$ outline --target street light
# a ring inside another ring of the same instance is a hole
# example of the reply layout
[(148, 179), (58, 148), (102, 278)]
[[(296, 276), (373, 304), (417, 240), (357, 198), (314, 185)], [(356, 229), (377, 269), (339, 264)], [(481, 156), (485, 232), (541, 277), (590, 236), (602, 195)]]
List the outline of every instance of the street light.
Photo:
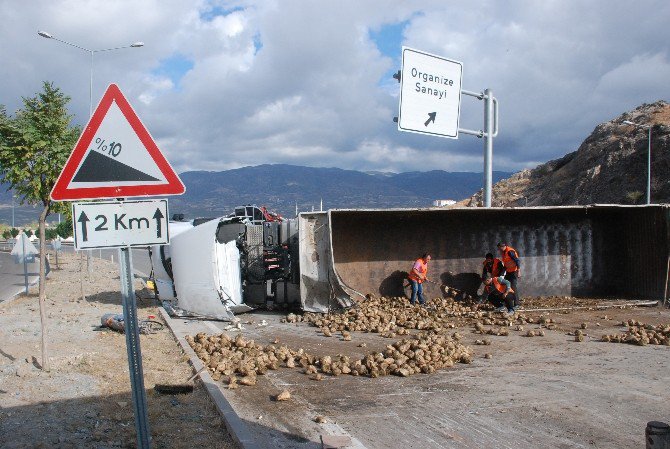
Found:
[(94, 53), (97, 53), (115, 50), (127, 48), (137, 48), (145, 46), (143, 42), (138, 41), (126, 46), (115, 47), (111, 48), (92, 50), (54, 37), (53, 35), (45, 31), (38, 31), (38, 35), (45, 38), (50, 39), (69, 45), (87, 52), (90, 54), (90, 74), (89, 97), (89, 117), (92, 116), (92, 98), (93, 76), (93, 57)]
[(524, 207), (527, 207), (527, 196), (522, 195), (518, 194), (512, 194), (513, 197), (523, 198), (524, 200)]
[(652, 125), (647, 125), (639, 124), (626, 120), (622, 122), (628, 125), (632, 125), (643, 129), (648, 128), (648, 143), (647, 178), (647, 192), (646, 196), (648, 205), (650, 204), (651, 188), (651, 141)]

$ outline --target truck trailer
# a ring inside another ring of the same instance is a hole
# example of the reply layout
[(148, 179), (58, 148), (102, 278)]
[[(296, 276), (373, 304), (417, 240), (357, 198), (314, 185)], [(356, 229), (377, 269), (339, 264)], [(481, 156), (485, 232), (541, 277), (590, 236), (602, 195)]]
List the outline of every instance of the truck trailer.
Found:
[(444, 296), (444, 285), (475, 295), (480, 283), (481, 263), (486, 252), (495, 252), (497, 242), (506, 242), (518, 250), (521, 260), (520, 292), (524, 296), (550, 295), (607, 298), (663, 299), (667, 293), (670, 231), (670, 207), (666, 205), (625, 206), (617, 205), (590, 205), (586, 206), (496, 208), (446, 208), (366, 210), (334, 210), (300, 213), (296, 219), (285, 219), (256, 206), (243, 206), (227, 217), (170, 223), (171, 245), (152, 249), (155, 283), (160, 299), (175, 312), (230, 321), (236, 314), (262, 307), (294, 307), (306, 311), (323, 313), (350, 308), (367, 295), (404, 296), (407, 272), (416, 258), (425, 253), (431, 253), (430, 274), (438, 285), (426, 285), (425, 293), (430, 297)]

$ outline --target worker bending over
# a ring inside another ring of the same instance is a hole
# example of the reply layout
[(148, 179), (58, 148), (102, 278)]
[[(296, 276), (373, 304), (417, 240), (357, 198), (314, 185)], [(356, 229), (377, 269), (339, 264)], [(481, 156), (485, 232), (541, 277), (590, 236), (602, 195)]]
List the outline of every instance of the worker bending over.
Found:
[(520, 305), (520, 295), (518, 287), (518, 279), (520, 276), (520, 262), (518, 252), (513, 248), (503, 241), (497, 244), (505, 270), (505, 279), (509, 281), (513, 290), (514, 290), (516, 299), (514, 306), (517, 309)]
[(491, 302), (496, 307), (495, 312), (512, 313), (516, 312), (515, 305), (517, 301), (516, 295), (511, 285), (510, 281), (506, 280), (502, 275), (498, 277), (489, 277), (484, 281), (485, 285), (485, 291), (487, 294), (487, 300)]
[(427, 280), (428, 263), (431, 259), (430, 255), (426, 253), (416, 260), (408, 276), (412, 291), (410, 301), (411, 304), (415, 304), (417, 297), (420, 305), (424, 305), (425, 301), (423, 295), (423, 282)]
[(481, 277), (482, 284), (488, 277), (497, 277), (505, 275), (505, 268), (502, 260), (498, 258), (494, 258), (493, 254), (490, 252), (486, 254), (485, 259), (482, 264), (483, 266)]

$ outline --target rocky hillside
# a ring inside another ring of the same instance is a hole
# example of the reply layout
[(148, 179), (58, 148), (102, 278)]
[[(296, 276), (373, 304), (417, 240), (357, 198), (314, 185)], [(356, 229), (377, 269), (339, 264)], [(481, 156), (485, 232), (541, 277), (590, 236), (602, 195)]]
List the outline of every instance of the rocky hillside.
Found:
[[(525, 206), (592, 204), (596, 203), (643, 204), (646, 200), (648, 129), (622, 123), (626, 121), (652, 126), (651, 203), (670, 202), (670, 103), (659, 101), (652, 104), (645, 104), (608, 122), (598, 125), (577, 150), (559, 159), (550, 161), (535, 168), (521, 171), (493, 185), (492, 206)], [(464, 201), (459, 205), (476, 206), (482, 203), (481, 192)]]

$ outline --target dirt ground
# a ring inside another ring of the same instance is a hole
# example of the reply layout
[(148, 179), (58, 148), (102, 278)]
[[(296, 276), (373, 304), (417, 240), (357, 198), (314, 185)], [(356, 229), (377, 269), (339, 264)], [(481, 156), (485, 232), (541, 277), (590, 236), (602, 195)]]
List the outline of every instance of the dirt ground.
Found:
[[(39, 370), (40, 352), (40, 324), (37, 288), (33, 287), (30, 295), (0, 304), (0, 448), (98, 448), (135, 447), (136, 439), (124, 334), (99, 329), (100, 317), (105, 313), (122, 313), (118, 265), (95, 258), (90, 278), (84, 268), (86, 301), (82, 301), (80, 295), (79, 257), (63, 253), (59, 258), (60, 271), (54, 266), (47, 283), (48, 338), (51, 372)], [(183, 383), (193, 374), (186, 358), (167, 327), (154, 334), (140, 336), (149, 411), (149, 424), (155, 448), (228, 448), (235, 447), (206, 391), (196, 382), (194, 392), (186, 395), (166, 396), (155, 393), (153, 388), (156, 383), (169, 384)], [(136, 285), (138, 298), (138, 315), (141, 319), (153, 314), (160, 321), (153, 296), (137, 280)]]
[[(344, 434), (351, 437), (353, 447), (382, 448), (408, 447), (425, 448), (644, 448), (644, 429), (649, 420), (670, 420), (670, 409), (667, 405), (667, 374), (670, 367), (670, 347), (661, 345), (638, 346), (600, 341), (601, 335), (626, 332), (621, 322), (634, 319), (650, 325), (670, 324), (670, 309), (659, 307), (597, 309), (598, 304), (619, 304), (623, 302), (550, 297), (529, 299), (526, 304), (535, 308), (576, 306), (593, 308), (565, 311), (525, 313), (535, 322), (509, 326), (509, 336), (476, 334), (472, 321), (459, 320), (455, 329), (474, 352), (472, 364), (459, 364), (432, 374), (418, 374), (407, 378), (390, 376), (376, 378), (326, 375), (322, 381), (311, 380), (300, 368), (281, 368), (258, 377), (258, 385), (228, 390), (223, 377), (221, 384), (222, 391), (251, 429), (262, 446), (285, 448), (317, 448), (322, 435)], [(282, 313), (255, 312), (240, 316), (243, 329), (224, 331), (232, 337), (239, 333), (264, 345), (275, 342), (319, 356), (341, 354), (359, 358), (371, 351), (381, 351), (395, 340), (374, 333), (352, 332), (352, 341), (344, 341), (338, 334), (327, 338), (317, 328), (305, 323), (284, 323)], [(215, 334), (226, 329), (227, 323), (172, 320), (178, 335)], [(285, 388), (292, 394), (292, 400), (279, 403), (271, 399)], [(576, 342), (573, 334), (579, 328), (584, 335), (584, 342)], [(491, 345), (476, 345), (475, 340), (484, 338), (491, 339)], [(538, 322), (541, 315), (554, 322), (548, 327)], [(545, 332), (544, 336), (526, 337), (529, 330)], [(313, 419), (318, 415), (324, 416), (328, 424), (316, 424)], [(499, 329), (498, 325), (485, 325), (484, 330)]]

